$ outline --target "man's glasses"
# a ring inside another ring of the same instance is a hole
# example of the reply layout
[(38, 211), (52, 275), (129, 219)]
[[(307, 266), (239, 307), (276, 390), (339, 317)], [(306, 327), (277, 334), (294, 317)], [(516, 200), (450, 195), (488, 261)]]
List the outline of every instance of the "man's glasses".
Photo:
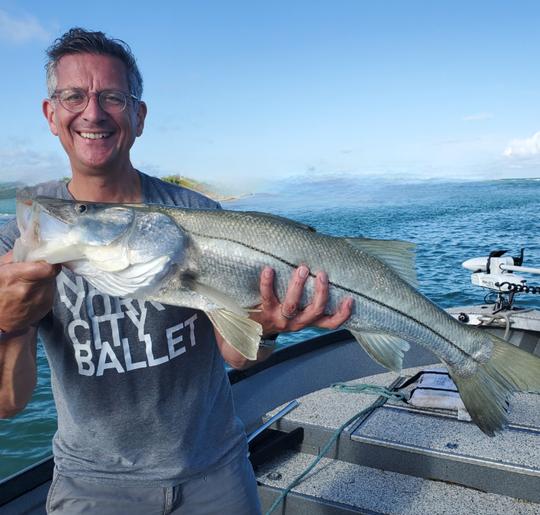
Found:
[[(123, 112), (127, 106), (128, 100), (134, 100), (138, 102), (140, 100), (135, 96), (122, 91), (112, 90), (105, 90), (95, 93), (90, 93), (97, 95), (98, 102), (101, 108), (106, 112), (112, 114)], [(67, 110), (74, 113), (79, 113), (85, 110), (89, 102), (90, 94), (84, 90), (75, 88), (56, 91), (51, 98), (58, 100), (63, 107)]]

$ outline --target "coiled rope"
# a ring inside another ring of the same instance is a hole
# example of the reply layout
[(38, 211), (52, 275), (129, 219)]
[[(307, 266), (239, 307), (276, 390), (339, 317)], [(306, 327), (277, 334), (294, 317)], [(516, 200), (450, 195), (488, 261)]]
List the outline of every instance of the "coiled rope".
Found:
[(492, 315), (484, 315), (478, 316), (478, 320), (480, 321), (480, 325), (488, 326), (495, 322), (499, 321), (503, 321), (505, 324), (505, 332), (503, 336), (504, 340), (508, 340), (509, 333), (511, 328), (511, 319), (513, 315), (517, 313), (520, 315), (534, 310), (530, 309), (525, 309), (515, 313), (514, 312), (508, 313), (499, 313)]
[(363, 416), (372, 412), (377, 408), (383, 405), (388, 399), (401, 400), (405, 399), (407, 395), (376, 385), (362, 383), (354, 385), (349, 385), (345, 383), (337, 383), (330, 386), (334, 389), (346, 393), (360, 393), (379, 396), (380, 398), (371, 405), (357, 413), (342, 424), (333, 434), (318, 454), (306, 469), (299, 475), (283, 490), (278, 498), (273, 503), (265, 515), (271, 515), (275, 510), (284, 500), (290, 491), (302, 481), (314, 468), (324, 456), (339, 437), (345, 428), (349, 426)]

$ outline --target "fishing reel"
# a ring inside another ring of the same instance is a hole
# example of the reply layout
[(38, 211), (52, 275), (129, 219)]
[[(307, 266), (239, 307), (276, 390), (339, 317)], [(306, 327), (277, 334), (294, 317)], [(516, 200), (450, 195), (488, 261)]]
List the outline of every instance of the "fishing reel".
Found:
[(540, 274), (540, 269), (527, 267), (522, 266), (524, 258), (524, 249), (522, 248), (519, 256), (513, 257), (506, 254), (507, 250), (496, 250), (491, 252), (488, 257), (473, 258), (463, 262), (462, 266), (467, 269), (472, 271), (471, 280), (473, 285), (488, 289), (496, 293), (494, 313), (504, 309), (511, 309), (516, 293), (527, 293), (540, 294), (540, 286), (533, 286), (527, 285), (527, 279), (520, 275), (515, 274), (516, 271), (536, 274)]

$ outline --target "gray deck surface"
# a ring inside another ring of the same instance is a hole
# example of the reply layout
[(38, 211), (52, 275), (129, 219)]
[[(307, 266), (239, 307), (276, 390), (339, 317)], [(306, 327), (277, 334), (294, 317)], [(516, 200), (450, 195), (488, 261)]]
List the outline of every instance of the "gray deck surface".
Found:
[[(355, 422), (348, 428), (352, 433), (342, 434), (339, 453), (334, 447), (328, 454), (342, 459), (324, 458), (314, 471), (293, 490), (293, 494), (305, 495), (373, 513), (426, 514), (452, 513), (491, 514), (540, 514), (540, 505), (533, 492), (540, 492), (540, 396), (533, 394), (520, 394), (513, 397), (509, 412), (510, 428), (490, 439), (471, 423), (458, 421), (456, 412), (441, 411), (428, 413), (411, 408), (401, 402), (391, 401), (371, 414), (359, 427)], [(332, 432), (348, 419), (374, 402), (377, 397), (370, 395), (345, 393), (328, 387), (299, 398), (300, 406), (277, 423), (276, 427), (288, 431), (295, 427), (304, 426), (306, 436), (300, 452), (289, 453), (260, 468), (257, 472), (258, 482), (269, 487), (284, 488), (307, 467)], [(397, 374), (390, 372), (348, 382), (348, 384), (366, 383), (388, 387), (398, 378)], [(525, 494), (519, 499), (505, 495), (513, 489)], [(409, 376), (426, 367), (403, 370), (402, 376)], [(278, 480), (267, 478), (270, 471), (278, 472), (283, 477)], [(481, 485), (480, 490), (460, 485), (462, 472), (464, 484)], [(389, 463), (388, 458), (393, 453), (401, 464)], [(368, 452), (369, 467), (361, 461)], [(485, 471), (486, 479), (474, 478)], [(267, 415), (272, 416), (281, 406)], [(535, 499), (530, 503), (522, 498)], [(459, 479), (453, 482), (452, 474)]]
[[(310, 475), (300, 484), (292, 492), (353, 506), (360, 509), (378, 513), (406, 515), (428, 514), (433, 515), (465, 514), (476, 515), (539, 515), (540, 505), (514, 499), (509, 497), (481, 492), (471, 489), (438, 481), (433, 481), (401, 474), (324, 458)], [(257, 474), (257, 480), (263, 484), (279, 488), (284, 488), (311, 463), (314, 457), (308, 454), (298, 453), (290, 453), (260, 468)], [(267, 475), (271, 471), (278, 472), (283, 476), (278, 480), (270, 480)]]

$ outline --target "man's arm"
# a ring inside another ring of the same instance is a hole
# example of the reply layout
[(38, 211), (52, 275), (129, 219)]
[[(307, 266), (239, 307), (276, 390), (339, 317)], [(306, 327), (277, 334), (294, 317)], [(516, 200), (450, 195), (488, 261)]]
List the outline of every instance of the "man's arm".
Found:
[[(350, 317), (352, 310), (352, 298), (344, 299), (334, 314), (324, 315), (328, 300), (328, 275), (324, 272), (320, 272), (316, 275), (315, 292), (311, 301), (303, 310), (299, 311), (299, 304), (302, 297), (304, 286), (309, 274), (309, 269), (303, 264), (292, 273), (285, 297), (282, 304), (275, 294), (274, 287), (274, 271), (269, 266), (262, 271), (260, 283), (261, 303), (252, 313), (249, 317), (261, 324), (265, 336), (283, 332), (296, 331), (309, 327), (317, 327), (331, 329), (336, 329), (340, 326)], [(218, 346), (226, 362), (234, 368), (245, 369), (268, 358), (274, 349), (263, 347), (259, 348), (256, 360), (248, 360), (222, 338), (216, 331)]]
[(55, 290), (55, 277), (60, 270), (60, 266), (52, 266), (45, 263), (12, 263), (12, 252), (0, 257), (0, 328), (4, 333), (0, 339), (0, 418), (12, 417), (23, 409), (30, 399), (36, 383), (36, 345), (37, 331), (33, 325), (38, 323), (51, 309)]
[(24, 409), (31, 397), (37, 381), (36, 364), (36, 339), (37, 332), (35, 328), (30, 328), (25, 334), (13, 337), (0, 342), (0, 418), (10, 418)]
[(274, 349), (267, 347), (259, 347), (256, 360), (249, 360), (239, 353), (234, 347), (224, 340), (222, 336), (216, 331), (214, 331), (215, 333), (217, 345), (225, 361), (233, 368), (241, 370), (252, 366), (267, 359), (272, 353)]

